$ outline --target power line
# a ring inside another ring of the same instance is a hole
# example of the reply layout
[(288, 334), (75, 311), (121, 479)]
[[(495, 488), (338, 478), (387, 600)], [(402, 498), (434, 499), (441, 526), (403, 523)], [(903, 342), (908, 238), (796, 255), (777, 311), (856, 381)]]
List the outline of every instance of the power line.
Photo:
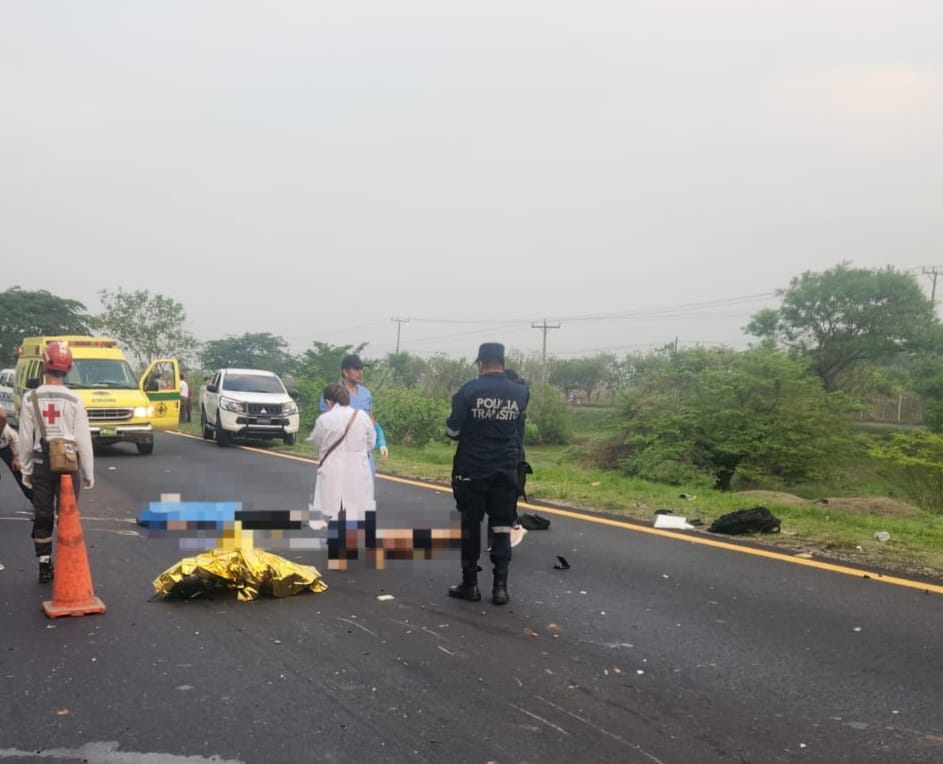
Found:
[[(658, 318), (705, 315), (719, 308), (731, 307), (766, 300), (776, 296), (776, 292), (766, 292), (736, 297), (635, 310), (558, 317), (551, 319), (557, 321), (591, 321), (614, 320), (634, 320), (648, 318)], [(414, 318), (410, 320), (420, 323), (471, 325), (480, 325), (487, 322), (480, 320), (425, 318)], [(505, 323), (517, 323), (532, 322), (532, 318), (509, 319)]]

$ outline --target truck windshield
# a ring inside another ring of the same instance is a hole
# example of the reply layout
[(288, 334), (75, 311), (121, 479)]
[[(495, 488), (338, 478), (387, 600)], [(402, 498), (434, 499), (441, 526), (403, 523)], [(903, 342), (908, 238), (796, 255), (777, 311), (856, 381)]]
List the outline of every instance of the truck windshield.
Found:
[(234, 392), (266, 393), (285, 394), (285, 389), (278, 377), (266, 375), (242, 374), (226, 374), (223, 383), (223, 389)]
[(67, 386), (73, 389), (93, 388), (114, 389), (138, 389), (138, 382), (127, 362), (119, 359), (75, 359), (71, 370), (64, 381)]

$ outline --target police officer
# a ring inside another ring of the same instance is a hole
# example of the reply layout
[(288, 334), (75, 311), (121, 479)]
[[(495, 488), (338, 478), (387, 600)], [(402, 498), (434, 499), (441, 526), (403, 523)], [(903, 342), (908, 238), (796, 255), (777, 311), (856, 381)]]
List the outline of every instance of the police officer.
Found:
[(42, 444), (39, 424), (35, 420), (35, 397), (45, 430), (46, 439), (61, 438), (75, 441), (81, 480), (74, 481), (74, 490), (77, 498), (81, 482), (89, 490), (94, 484), (94, 458), (86, 409), (81, 399), (64, 384), (64, 379), (72, 367), (72, 354), (67, 342), (54, 341), (47, 344), (43, 356), (45, 383), (23, 396), (20, 414), (20, 432), (22, 459), (22, 472), (24, 484), (33, 489), (34, 520), (32, 534), (35, 550), (39, 563), (39, 581), (45, 584), (53, 579), (52, 536), (58, 499), (60, 475), (50, 472), (47, 453)]
[(458, 443), (453, 461), (452, 487), (457, 509), (461, 514), (461, 547), (462, 583), (449, 588), (449, 596), (477, 602), (481, 597), (477, 579), (478, 563), (481, 551), (481, 522), (487, 514), (493, 537), (490, 556), (493, 567), (492, 603), (504, 606), (509, 600), (507, 586), (508, 570), (511, 557), (510, 531), (515, 519), (518, 490), (518, 468), (523, 448), (524, 420), (529, 394), (527, 387), (507, 378), (504, 368), (504, 345), (490, 342), (480, 345), (476, 362), (479, 376), (461, 387), (453, 397), (451, 412), (446, 424), (446, 434)]

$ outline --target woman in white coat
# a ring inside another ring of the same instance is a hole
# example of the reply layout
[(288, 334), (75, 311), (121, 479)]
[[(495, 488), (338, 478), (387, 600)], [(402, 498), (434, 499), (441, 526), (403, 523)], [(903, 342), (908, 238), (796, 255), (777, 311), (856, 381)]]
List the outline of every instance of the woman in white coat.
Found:
[(346, 569), (346, 559), (356, 559), (360, 539), (364, 538), (368, 520), (375, 526), (375, 502), (374, 481), (369, 456), (376, 443), (376, 432), (369, 414), (350, 407), (349, 393), (341, 384), (332, 383), (325, 386), (323, 394), (328, 409), (318, 417), (308, 441), (318, 454), (319, 461), (313, 506), (314, 511), (329, 520), (328, 533), (329, 569)]

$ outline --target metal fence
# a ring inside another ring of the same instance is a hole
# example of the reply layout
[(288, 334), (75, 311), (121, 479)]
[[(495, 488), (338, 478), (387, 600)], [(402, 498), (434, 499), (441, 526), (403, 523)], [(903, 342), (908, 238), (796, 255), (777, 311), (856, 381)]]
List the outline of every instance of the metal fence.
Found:
[(881, 398), (868, 401), (862, 401), (862, 408), (857, 417), (860, 421), (917, 425), (924, 424), (925, 403), (917, 396), (900, 396)]

